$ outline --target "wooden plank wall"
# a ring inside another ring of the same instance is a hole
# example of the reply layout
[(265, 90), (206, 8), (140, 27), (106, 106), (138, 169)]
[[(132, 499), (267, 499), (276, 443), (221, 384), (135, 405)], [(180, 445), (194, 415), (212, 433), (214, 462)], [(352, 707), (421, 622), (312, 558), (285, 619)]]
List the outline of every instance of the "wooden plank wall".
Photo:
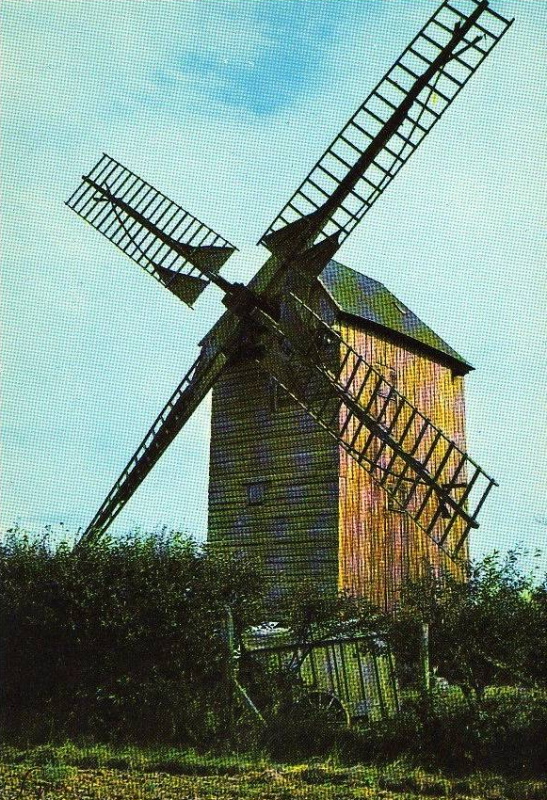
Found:
[[(233, 369), (218, 382), (213, 392), (209, 501), (209, 540), (216, 545), (257, 557), (264, 563), (272, 586), (271, 595), (272, 600), (308, 580), (333, 595), (337, 590), (338, 572), (338, 446), (332, 438), (318, 427), (305, 411), (287, 398), (278, 397), (269, 379), (261, 374), (252, 362)], [(248, 502), (248, 484), (262, 481), (264, 485), (264, 501), (255, 505)]]
[[(340, 450), (339, 527), (339, 588), (367, 598), (385, 610), (392, 609), (398, 601), (401, 583), (407, 578), (419, 577), (428, 563), (437, 574), (448, 571), (461, 577), (461, 571), (412, 521), (407, 515), (389, 508), (387, 495), (345, 451)], [(377, 367), (389, 381), (395, 381), (398, 390), (462, 449), (465, 450), (465, 416), (462, 377), (453, 375), (451, 370), (430, 358), (369, 331), (362, 330), (349, 323), (341, 323), (340, 330), (342, 337), (371, 364)], [(461, 524), (457, 521), (450, 536), (454, 540), (461, 530)], [(414, 502), (419, 503), (425, 489), (419, 487)], [(431, 514), (436, 506), (433, 496)]]

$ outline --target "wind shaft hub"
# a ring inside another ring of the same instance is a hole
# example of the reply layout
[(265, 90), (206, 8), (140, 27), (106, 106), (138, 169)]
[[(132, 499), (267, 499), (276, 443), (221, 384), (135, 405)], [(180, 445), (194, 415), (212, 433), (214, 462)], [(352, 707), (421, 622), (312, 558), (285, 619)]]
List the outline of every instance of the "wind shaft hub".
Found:
[(252, 319), (255, 311), (259, 310), (266, 313), (273, 319), (277, 321), (279, 318), (279, 308), (270, 302), (266, 301), (247, 286), (240, 283), (236, 283), (231, 286), (230, 291), (226, 293), (222, 301), (225, 306), (237, 316), (241, 319), (246, 320)]

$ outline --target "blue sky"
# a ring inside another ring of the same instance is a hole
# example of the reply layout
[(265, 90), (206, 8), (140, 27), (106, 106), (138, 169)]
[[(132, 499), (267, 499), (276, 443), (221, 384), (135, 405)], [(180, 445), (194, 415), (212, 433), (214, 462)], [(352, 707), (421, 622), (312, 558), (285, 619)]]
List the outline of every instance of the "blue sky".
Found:
[[(427, 0), (212, 0), (104, 2), (4, 0), (1, 6), (3, 50), (3, 314), (2, 525), (18, 522), (35, 530), (62, 522), (72, 530), (86, 525), (152, 421), (197, 354), (196, 344), (221, 312), (220, 295), (212, 287), (190, 311), (63, 205), (83, 174), (105, 150), (241, 247), (224, 272), (229, 279), (248, 280), (266, 257), (255, 242), (327, 145), (438, 4)], [(517, 22), (339, 253), (339, 260), (381, 281), (476, 367), (467, 382), (469, 453), (501, 482), (482, 513), (482, 526), (473, 543), (474, 554), (517, 544), (547, 549), (545, 383), (545, 236), (547, 219), (545, 189), (545, 101), (547, 3), (542, 0), (498, 0), (493, 6)], [(205, 537), (206, 527), (209, 404), (205, 402), (119, 517), (114, 530), (165, 524)]]

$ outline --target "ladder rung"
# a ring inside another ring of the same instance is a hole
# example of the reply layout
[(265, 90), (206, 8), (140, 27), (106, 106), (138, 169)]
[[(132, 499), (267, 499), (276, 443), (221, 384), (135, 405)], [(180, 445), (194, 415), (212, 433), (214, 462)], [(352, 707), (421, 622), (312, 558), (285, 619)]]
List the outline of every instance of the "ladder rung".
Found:
[(412, 47), (409, 47), (407, 51), (411, 53), (422, 60), (425, 63), (430, 67), (433, 62), (426, 57), (424, 56)]
[[(353, 165), (347, 162), (340, 156), (331, 148), (330, 150), (329, 148), (328, 154), (333, 156), (342, 164), (349, 170), (351, 169)], [(341, 179), (339, 179), (340, 183)]]
[[(356, 198), (362, 203), (366, 205), (369, 205), (368, 200), (363, 196), (354, 188), (351, 191), (350, 195)], [(347, 213), (350, 213), (346, 208)], [(342, 203), (342, 207), (344, 207)]]
[(473, 49), (477, 51), (483, 55), (483, 56), (487, 56), (489, 51), (484, 49), (484, 48), (479, 46), (478, 42), (470, 42), (464, 38), (462, 42), (465, 46), (465, 49)]
[(477, 28), (485, 34), (493, 39), (495, 43), (499, 40), (505, 31), (503, 31), (501, 35), (496, 35), (478, 22), (475, 22), (475, 27)]
[(364, 111), (379, 122), (384, 126), (386, 124), (387, 120), (382, 119), (382, 118), (367, 108), (364, 109)]
[(364, 151), (341, 133), (338, 138), (342, 140), (344, 142), (354, 150), (361, 155)]
[(375, 160), (374, 160), (371, 165), (373, 165), (382, 172), (383, 172), (385, 176), (389, 176), (391, 178), (395, 177), (392, 173), (381, 165)]
[[(436, 120), (442, 115), (435, 111), (428, 105), (422, 101), (416, 100), (421, 108), (421, 111), (419, 112), (418, 119), (421, 117), (424, 112), (430, 114)], [(408, 116), (408, 119), (414, 124), (422, 129), (424, 133), (428, 133), (430, 129), (434, 123), (430, 120), (428, 121), (429, 127), (420, 126), (418, 122), (413, 119), (412, 117)], [(430, 92), (429, 97), (433, 96), (434, 90), (430, 88)]]
[(448, 9), (458, 16), (459, 16), (459, 18), (463, 20), (467, 20), (468, 18), (465, 14), (452, 6), (451, 6), (449, 2), (445, 2), (443, 6), (443, 7)]
[(379, 187), (364, 174), (360, 176), (359, 180), (363, 181), (373, 188), (375, 191), (379, 191)]
[(316, 201), (311, 198), (305, 193), (303, 189), (300, 189), (300, 193), (299, 191), (300, 196), (307, 200), (315, 209), (316, 210), (322, 206), (318, 205)]
[[(458, 63), (471, 73), (475, 71), (476, 67), (462, 59), (460, 54), (472, 48), (472, 46), (468, 46), (464, 48), (461, 48), (458, 52), (453, 54), (448, 62), (447, 66), (454, 62)], [(483, 57), (484, 57), (481, 53), (481, 61)]]
[(437, 86), (428, 84), (428, 88), (430, 89), (436, 94), (444, 100), (447, 104), (451, 103), (453, 98), (449, 98), (446, 94), (438, 89)]
[[(355, 116), (350, 123), (371, 140), (375, 137), (364, 128), (355, 121)], [(355, 114), (356, 117), (358, 113), (362, 113), (364, 111), (364, 107), (360, 107), (360, 108), (356, 115)]]
[[(446, 64), (440, 73), (440, 77), (444, 77), (448, 78), (451, 82), (455, 84), (460, 88), (463, 86), (465, 81), (461, 82), (449, 73), (446, 69)], [(429, 87), (434, 89), (435, 92), (437, 89), (433, 87)]]
[(444, 50), (444, 46), (439, 43), (427, 34), (424, 32), (422, 32), (421, 37), (425, 39), (431, 44), (436, 47), (440, 50)]
[[(420, 142), (414, 142), (409, 138), (399, 131), (397, 131), (392, 135), (396, 136), (404, 142), (405, 144), (410, 146), (415, 149), (417, 145)], [(414, 131), (412, 131), (411, 136), (413, 132), (414, 134)]]
[(403, 166), (405, 164), (408, 157), (404, 158), (399, 154), (386, 145), (385, 145), (383, 149), (385, 151), (396, 160), (400, 162), (400, 166), (399, 168)]
[(507, 19), (502, 16), (489, 6), (486, 10), (486, 13), (493, 16), (503, 23), (508, 27), (512, 24), (512, 20)]
[(317, 164), (317, 168), (324, 172), (327, 175), (335, 182), (337, 186), (341, 183), (341, 179), (336, 176), (332, 173), (321, 163)]
[[(357, 156), (352, 164), (344, 161), (350, 170), (354, 166), (362, 152), (359, 148), (352, 143), (347, 141), (343, 136), (339, 135), (328, 152), (333, 154), (342, 161), (341, 156), (338, 156), (337, 152), (335, 149), (335, 147), (339, 146), (340, 140), (349, 146), (349, 147), (359, 155)], [(353, 153), (350, 155), (353, 156)]]
[(406, 96), (408, 94), (408, 90), (405, 89), (392, 78), (388, 75), (387, 77), (386, 75), (386, 80), (390, 83), (396, 88), (403, 94)]
[(408, 67), (407, 66), (403, 64), (401, 60), (400, 60), (393, 66), (395, 67), (399, 67), (406, 71), (409, 74), (416, 80), (418, 80), (420, 76)]
[(321, 192), (324, 196), (328, 198), (330, 196), (328, 192), (317, 184), (311, 177), (307, 179), (317, 191)]
[(452, 29), (442, 22), (436, 19), (433, 19), (432, 22), (440, 28), (444, 30), (446, 32), (452, 37), (454, 32)]
[(377, 90), (375, 90), (372, 94), (377, 97), (383, 102), (390, 106), (393, 110), (397, 110), (398, 106), (394, 104), (386, 98)]
[(455, 447), (455, 443), (450, 442), (448, 447), (438, 466), (432, 476), (433, 484), (426, 491), (422, 502), (416, 512), (418, 516), (422, 513), (435, 489), (435, 488), (445, 466)]

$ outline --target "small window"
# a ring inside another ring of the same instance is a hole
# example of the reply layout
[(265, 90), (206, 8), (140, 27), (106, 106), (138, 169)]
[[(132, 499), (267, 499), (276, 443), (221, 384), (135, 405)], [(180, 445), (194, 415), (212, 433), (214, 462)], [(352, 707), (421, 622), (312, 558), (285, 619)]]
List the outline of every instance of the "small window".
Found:
[(279, 411), (290, 410), (298, 407), (297, 401), (280, 385), (276, 382), (272, 380), (271, 387), (271, 405), (272, 411)]
[(259, 481), (247, 484), (247, 499), (248, 505), (258, 505), (263, 503), (265, 499), (266, 489), (266, 481)]

